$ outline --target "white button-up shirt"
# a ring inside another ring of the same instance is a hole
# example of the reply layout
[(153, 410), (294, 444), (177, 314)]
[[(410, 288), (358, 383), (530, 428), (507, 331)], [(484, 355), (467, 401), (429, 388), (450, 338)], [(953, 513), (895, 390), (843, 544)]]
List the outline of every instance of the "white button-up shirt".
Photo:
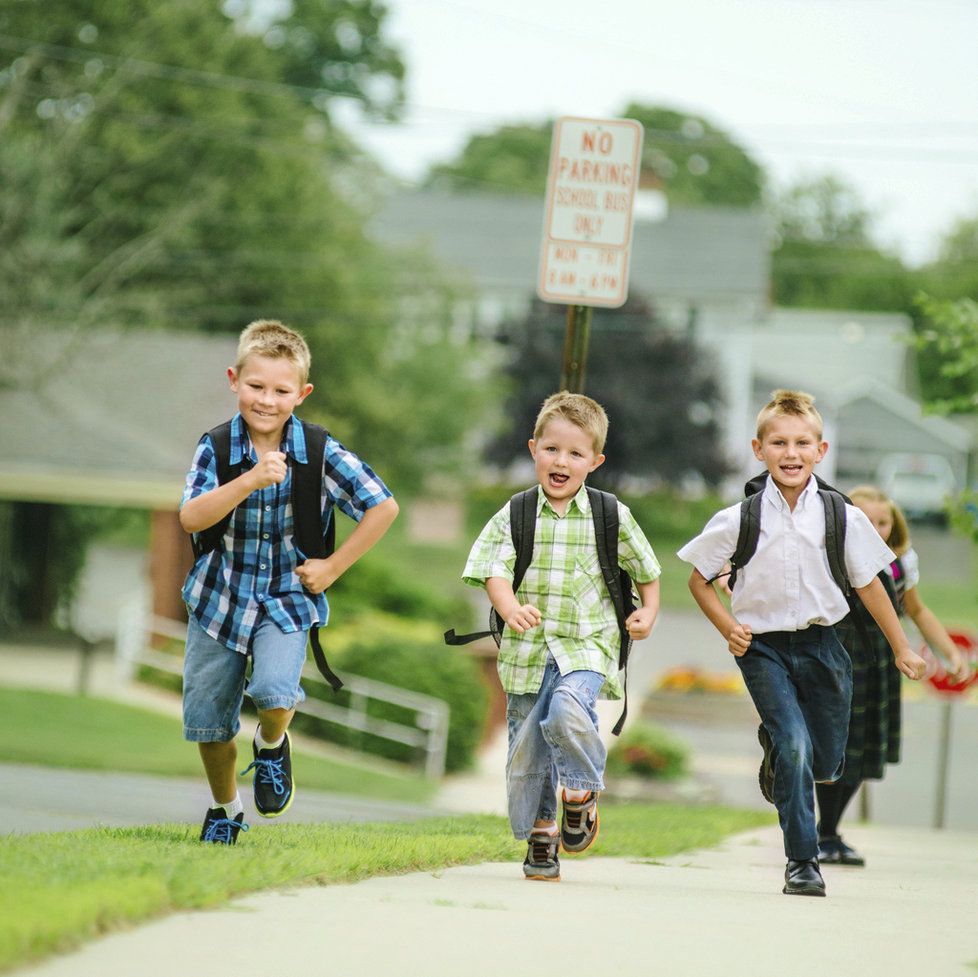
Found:
[[(802, 630), (813, 624), (829, 625), (839, 622), (849, 611), (848, 603), (831, 576), (825, 545), (825, 511), (813, 476), (792, 510), (769, 475), (763, 491), (758, 545), (754, 556), (738, 572), (731, 603), (731, 611), (739, 623), (749, 626), (754, 633)], [(740, 502), (713, 515), (701, 534), (678, 550), (678, 557), (694, 566), (708, 580), (720, 573), (735, 551), (740, 530)], [(847, 504), (844, 558), (852, 587), (864, 587), (895, 558), (861, 509)]]

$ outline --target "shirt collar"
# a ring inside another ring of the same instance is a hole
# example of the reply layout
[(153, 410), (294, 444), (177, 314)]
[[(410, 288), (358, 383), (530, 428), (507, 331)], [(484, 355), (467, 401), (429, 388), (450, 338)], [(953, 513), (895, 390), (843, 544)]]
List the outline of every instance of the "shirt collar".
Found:
[[(570, 501), (568, 507), (568, 512), (570, 507), (576, 505), (579, 511), (587, 515), (590, 511), (590, 501), (588, 496), (586, 482), (582, 484), (578, 491)], [(537, 511), (538, 516), (545, 505), (551, 508), (556, 514), (549, 502), (543, 490), (542, 486), (538, 486)]]
[[(788, 507), (787, 502), (769, 473), (764, 490), (764, 496), (781, 511)], [(817, 483), (813, 473), (799, 497), (797, 504), (804, 509), (807, 504), (808, 499), (817, 494)]]
[[(302, 422), (290, 415), (283, 430), (281, 450), (300, 464), (307, 463), (306, 442)], [(240, 464), (245, 456), (255, 459), (252, 443), (242, 417), (238, 412), (232, 420), (229, 464), (234, 465)]]

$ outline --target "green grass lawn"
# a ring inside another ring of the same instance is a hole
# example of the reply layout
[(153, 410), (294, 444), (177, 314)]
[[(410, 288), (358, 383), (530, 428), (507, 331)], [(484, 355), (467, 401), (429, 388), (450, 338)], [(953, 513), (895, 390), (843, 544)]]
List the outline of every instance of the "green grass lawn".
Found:
[[(204, 777), (196, 745), (184, 741), (179, 720), (112, 701), (38, 691), (0, 688), (0, 711), (9, 729), (19, 729), (20, 735), (0, 740), (0, 761), (82, 769), (123, 771), (169, 776)], [(343, 761), (311, 756), (297, 749), (296, 756), (302, 767), (302, 787), (407, 802), (425, 802), (433, 795), (436, 785), (417, 774), (379, 771)], [(239, 738), (240, 756), (251, 757), (250, 733)]]
[[(520, 866), (526, 847), (513, 840), (503, 817), (471, 815), (392, 825), (280, 825), (273, 831), (242, 832), (235, 848), (199, 844), (197, 826), (172, 825), (0, 837), (0, 970), (73, 948), (97, 936), (181, 909), (219, 906), (233, 897), (277, 886), (350, 882), (376, 875), (389, 875), (497, 860), (512, 861), (514, 884), (523, 884)], [(602, 807), (602, 834), (593, 854), (649, 859), (716, 844), (731, 833), (774, 822), (770, 813), (715, 807), (684, 807), (673, 805), (608, 805)]]

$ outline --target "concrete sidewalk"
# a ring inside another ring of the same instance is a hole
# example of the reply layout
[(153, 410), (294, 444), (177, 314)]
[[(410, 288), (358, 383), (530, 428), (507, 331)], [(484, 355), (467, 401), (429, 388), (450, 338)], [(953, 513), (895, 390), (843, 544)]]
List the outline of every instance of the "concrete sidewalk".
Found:
[(598, 977), (646, 977), (650, 974), (739, 977), (822, 977), (826, 975), (962, 977), (978, 964), (978, 938), (970, 921), (978, 884), (978, 850), (972, 835), (871, 826), (860, 830), (868, 868), (825, 868), (829, 898), (784, 897), (780, 892), (783, 857), (779, 829), (769, 828), (736, 836), (718, 847), (651, 862), (600, 858), (562, 859), (563, 880), (559, 885), (524, 881), (518, 861), (375, 879), (352, 885), (280, 891), (243, 898), (221, 910), (179, 914), (103, 940), (29, 970), (34, 977), (92, 977), (137, 972), (143, 977), (170, 977), (174, 974), (232, 973), (240, 977), (316, 974), (416, 977), (535, 977), (547, 965)]

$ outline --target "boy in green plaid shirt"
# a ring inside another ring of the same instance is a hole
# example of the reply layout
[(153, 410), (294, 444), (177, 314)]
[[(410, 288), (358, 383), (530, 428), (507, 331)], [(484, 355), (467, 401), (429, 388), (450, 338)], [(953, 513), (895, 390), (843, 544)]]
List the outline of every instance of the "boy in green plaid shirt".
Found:
[[(464, 582), (483, 587), (504, 623), (497, 668), (507, 699), (508, 746), (507, 785), (509, 815), (515, 838), (529, 841), (523, 871), (528, 879), (560, 880), (558, 849), (576, 853), (590, 847), (598, 832), (597, 796), (603, 788), (606, 749), (599, 735), (595, 703), (600, 692), (612, 699), (622, 697), (618, 668), (620, 633), (615, 611), (599, 565), (594, 526), (584, 479), (603, 463), (608, 420), (602, 407), (586, 396), (561, 391), (544, 401), (529, 445), (539, 484), (533, 558), (516, 594), (512, 586), (516, 559), (508, 503), (493, 516), (472, 547), (463, 575)], [(625, 622), (634, 641), (648, 637), (658, 611), (660, 567), (651, 547), (627, 507), (619, 503), (619, 564), (630, 573), (642, 603)], [(556, 823), (558, 779), (563, 788), (561, 827)]]

